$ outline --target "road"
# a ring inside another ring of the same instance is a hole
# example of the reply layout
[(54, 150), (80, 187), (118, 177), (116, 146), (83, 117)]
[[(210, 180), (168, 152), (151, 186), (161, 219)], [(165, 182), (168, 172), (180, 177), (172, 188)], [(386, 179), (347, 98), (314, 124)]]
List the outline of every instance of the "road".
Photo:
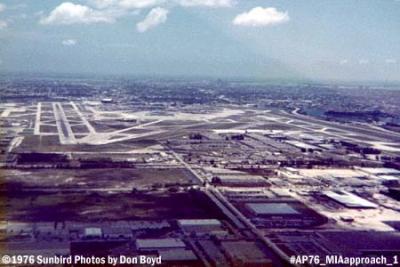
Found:
[(218, 189), (212, 186), (208, 183), (207, 179), (203, 178), (187, 163), (174, 151), (170, 150), (177, 160), (193, 174), (204, 186), (202, 189), (208, 196), (235, 225), (239, 229), (243, 230), (247, 229), (251, 231), (254, 235), (256, 237), (266, 245), (277, 255), (282, 259), (289, 262), (289, 257), (278, 247), (270, 240), (264, 236), (262, 232), (255, 227), (253, 223), (249, 220), (237, 209), (232, 205)]

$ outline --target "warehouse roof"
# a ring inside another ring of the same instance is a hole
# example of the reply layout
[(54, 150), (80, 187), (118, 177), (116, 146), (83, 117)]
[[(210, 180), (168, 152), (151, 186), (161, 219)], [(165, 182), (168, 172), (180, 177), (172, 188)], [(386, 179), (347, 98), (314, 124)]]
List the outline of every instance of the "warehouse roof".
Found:
[(221, 225), (221, 223), (219, 220), (215, 219), (181, 219), (183, 220), (178, 220), (178, 224), (182, 226), (195, 226), (212, 225)]
[(373, 203), (354, 194), (342, 190), (340, 191), (327, 191), (326, 190), (325, 195), (347, 207), (352, 208), (375, 208), (378, 206), (377, 205)]
[(286, 203), (247, 203), (246, 206), (252, 211), (256, 214), (263, 215), (271, 215), (278, 214), (282, 215), (287, 214), (298, 214), (299, 212), (297, 211), (288, 204)]
[(175, 238), (163, 238), (161, 239), (137, 239), (136, 242), (136, 247), (139, 249), (150, 249), (152, 248), (156, 249), (163, 248), (183, 248), (186, 246), (185, 245), (182, 241), (182, 240)]

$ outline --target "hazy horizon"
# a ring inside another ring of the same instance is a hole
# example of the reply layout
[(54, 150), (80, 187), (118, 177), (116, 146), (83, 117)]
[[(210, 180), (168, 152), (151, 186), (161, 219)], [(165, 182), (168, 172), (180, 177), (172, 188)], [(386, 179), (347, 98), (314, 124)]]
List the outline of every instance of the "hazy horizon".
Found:
[(320, 0), (298, 1), (279, 0), (275, 1), (204, 0), (88, 0), (54, 1), (0, 0), (0, 72), (79, 74), (122, 75), (157, 77), (202, 77), (236, 79), (349, 82), (400, 82), (400, 16), (400, 1), (393, 0), (337, 1)]

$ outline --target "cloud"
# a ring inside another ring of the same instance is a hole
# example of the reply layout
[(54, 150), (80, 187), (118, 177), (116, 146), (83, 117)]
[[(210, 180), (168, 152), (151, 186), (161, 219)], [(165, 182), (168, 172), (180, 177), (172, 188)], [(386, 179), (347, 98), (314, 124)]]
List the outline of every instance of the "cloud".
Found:
[(167, 20), (168, 10), (160, 7), (156, 7), (151, 10), (148, 14), (143, 21), (139, 22), (136, 26), (138, 31), (141, 32), (145, 32), (150, 29), (155, 27), (160, 24), (164, 23)]
[(110, 7), (126, 9), (140, 9), (149, 8), (161, 5), (165, 3), (168, 3), (172, 5), (178, 5), (186, 7), (228, 7), (233, 6), (235, 0), (87, 0), (89, 4), (99, 9), (110, 8)]
[(77, 40), (73, 39), (67, 39), (62, 41), (62, 45), (67, 46), (75, 46), (77, 44)]
[(1, 3), (0, 4), (0, 12), (4, 11), (6, 9), (6, 5)]
[(18, 3), (16, 4), (11, 6), (7, 6), (7, 9), (12, 10), (19, 10), (24, 9), (28, 7), (28, 4), (24, 3)]
[(163, 0), (120, 0), (118, 4), (120, 7), (128, 9), (140, 9), (152, 7), (163, 3), (166, 2)]
[(234, 1), (232, 0), (177, 0), (178, 4), (182, 6), (189, 7), (203, 6), (206, 7), (229, 7), (234, 5)]
[(166, 21), (168, 13), (167, 7), (173, 7), (177, 6), (188, 7), (229, 7), (235, 4), (237, 0), (80, 0), (80, 2), (85, 4), (75, 4), (68, 0), (60, 4), (47, 14), (44, 14), (42, 10), (34, 16), (40, 16), (39, 23), (43, 25), (61, 25), (84, 24), (107, 23), (113, 23), (122, 17), (140, 14), (141, 10), (153, 8), (145, 19), (141, 22), (137, 23), (137, 31), (144, 32)]
[(69, 2), (64, 2), (51, 11), (49, 15), (41, 19), (40, 22), (42, 24), (62, 24), (66, 25), (77, 24), (82, 24), (105, 23), (113, 23), (115, 20), (115, 14), (95, 10), (87, 6), (76, 4)]
[(344, 65), (348, 63), (349, 62), (348, 59), (343, 59), (339, 61), (339, 63), (340, 65)]
[(91, 4), (95, 7), (100, 9), (107, 8), (116, 4), (117, 1), (115, 0), (89, 0), (89, 4)]
[(264, 7), (255, 7), (249, 11), (240, 14), (235, 17), (233, 21), (234, 25), (244, 26), (259, 27), (270, 26), (288, 22), (290, 19), (288, 12), (279, 12), (276, 8), (272, 7), (262, 8)]
[(166, 2), (166, 0), (88, 0), (88, 3), (96, 8), (101, 9), (111, 8), (118, 9), (126, 10), (133, 9), (141, 9), (153, 7), (162, 4)]
[(397, 62), (397, 60), (392, 58), (388, 58), (390, 59), (386, 59), (385, 62), (387, 64), (396, 64)]
[(359, 62), (360, 65), (364, 65), (369, 64), (369, 60), (367, 59), (360, 59)]
[(8, 27), (8, 23), (6, 21), (2, 20), (0, 20), (0, 30), (4, 29)]

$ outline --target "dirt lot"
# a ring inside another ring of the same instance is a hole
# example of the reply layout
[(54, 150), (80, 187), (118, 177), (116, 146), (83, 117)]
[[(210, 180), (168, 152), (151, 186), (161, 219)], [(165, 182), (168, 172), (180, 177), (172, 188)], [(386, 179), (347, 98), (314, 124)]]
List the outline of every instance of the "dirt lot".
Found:
[(117, 168), (115, 169), (42, 169), (20, 170), (2, 170), (0, 173), (0, 185), (11, 184), (15, 184), (20, 187), (33, 188), (86, 188), (108, 188), (112, 189), (117, 188), (148, 188), (156, 184), (161, 185), (186, 184), (192, 184), (196, 180), (191, 173), (184, 169), (177, 168), (165, 169), (121, 169)]
[(146, 219), (154, 219), (205, 218), (215, 217), (220, 218), (221, 216), (204, 195), (199, 192), (192, 193), (188, 192), (177, 193), (159, 192), (149, 192), (147, 193), (101, 194), (97, 193), (79, 194), (29, 194), (25, 193), (21, 195), (6, 196), (2, 195), (0, 204), (1, 216), (0, 220), (46, 221), (61, 221), (65, 220), (86, 221), (119, 220)]
[(31, 151), (40, 152), (74, 152), (78, 151), (97, 152), (108, 152), (106, 151), (119, 152), (130, 151), (130, 150), (143, 148), (157, 144), (156, 140), (149, 139), (147, 140), (143, 139), (139, 140), (130, 140), (114, 143), (102, 145), (87, 145), (83, 144), (73, 145), (61, 145), (58, 136), (37, 136), (31, 135), (25, 137), (21, 145), (16, 148), (15, 152), (33, 152)]

